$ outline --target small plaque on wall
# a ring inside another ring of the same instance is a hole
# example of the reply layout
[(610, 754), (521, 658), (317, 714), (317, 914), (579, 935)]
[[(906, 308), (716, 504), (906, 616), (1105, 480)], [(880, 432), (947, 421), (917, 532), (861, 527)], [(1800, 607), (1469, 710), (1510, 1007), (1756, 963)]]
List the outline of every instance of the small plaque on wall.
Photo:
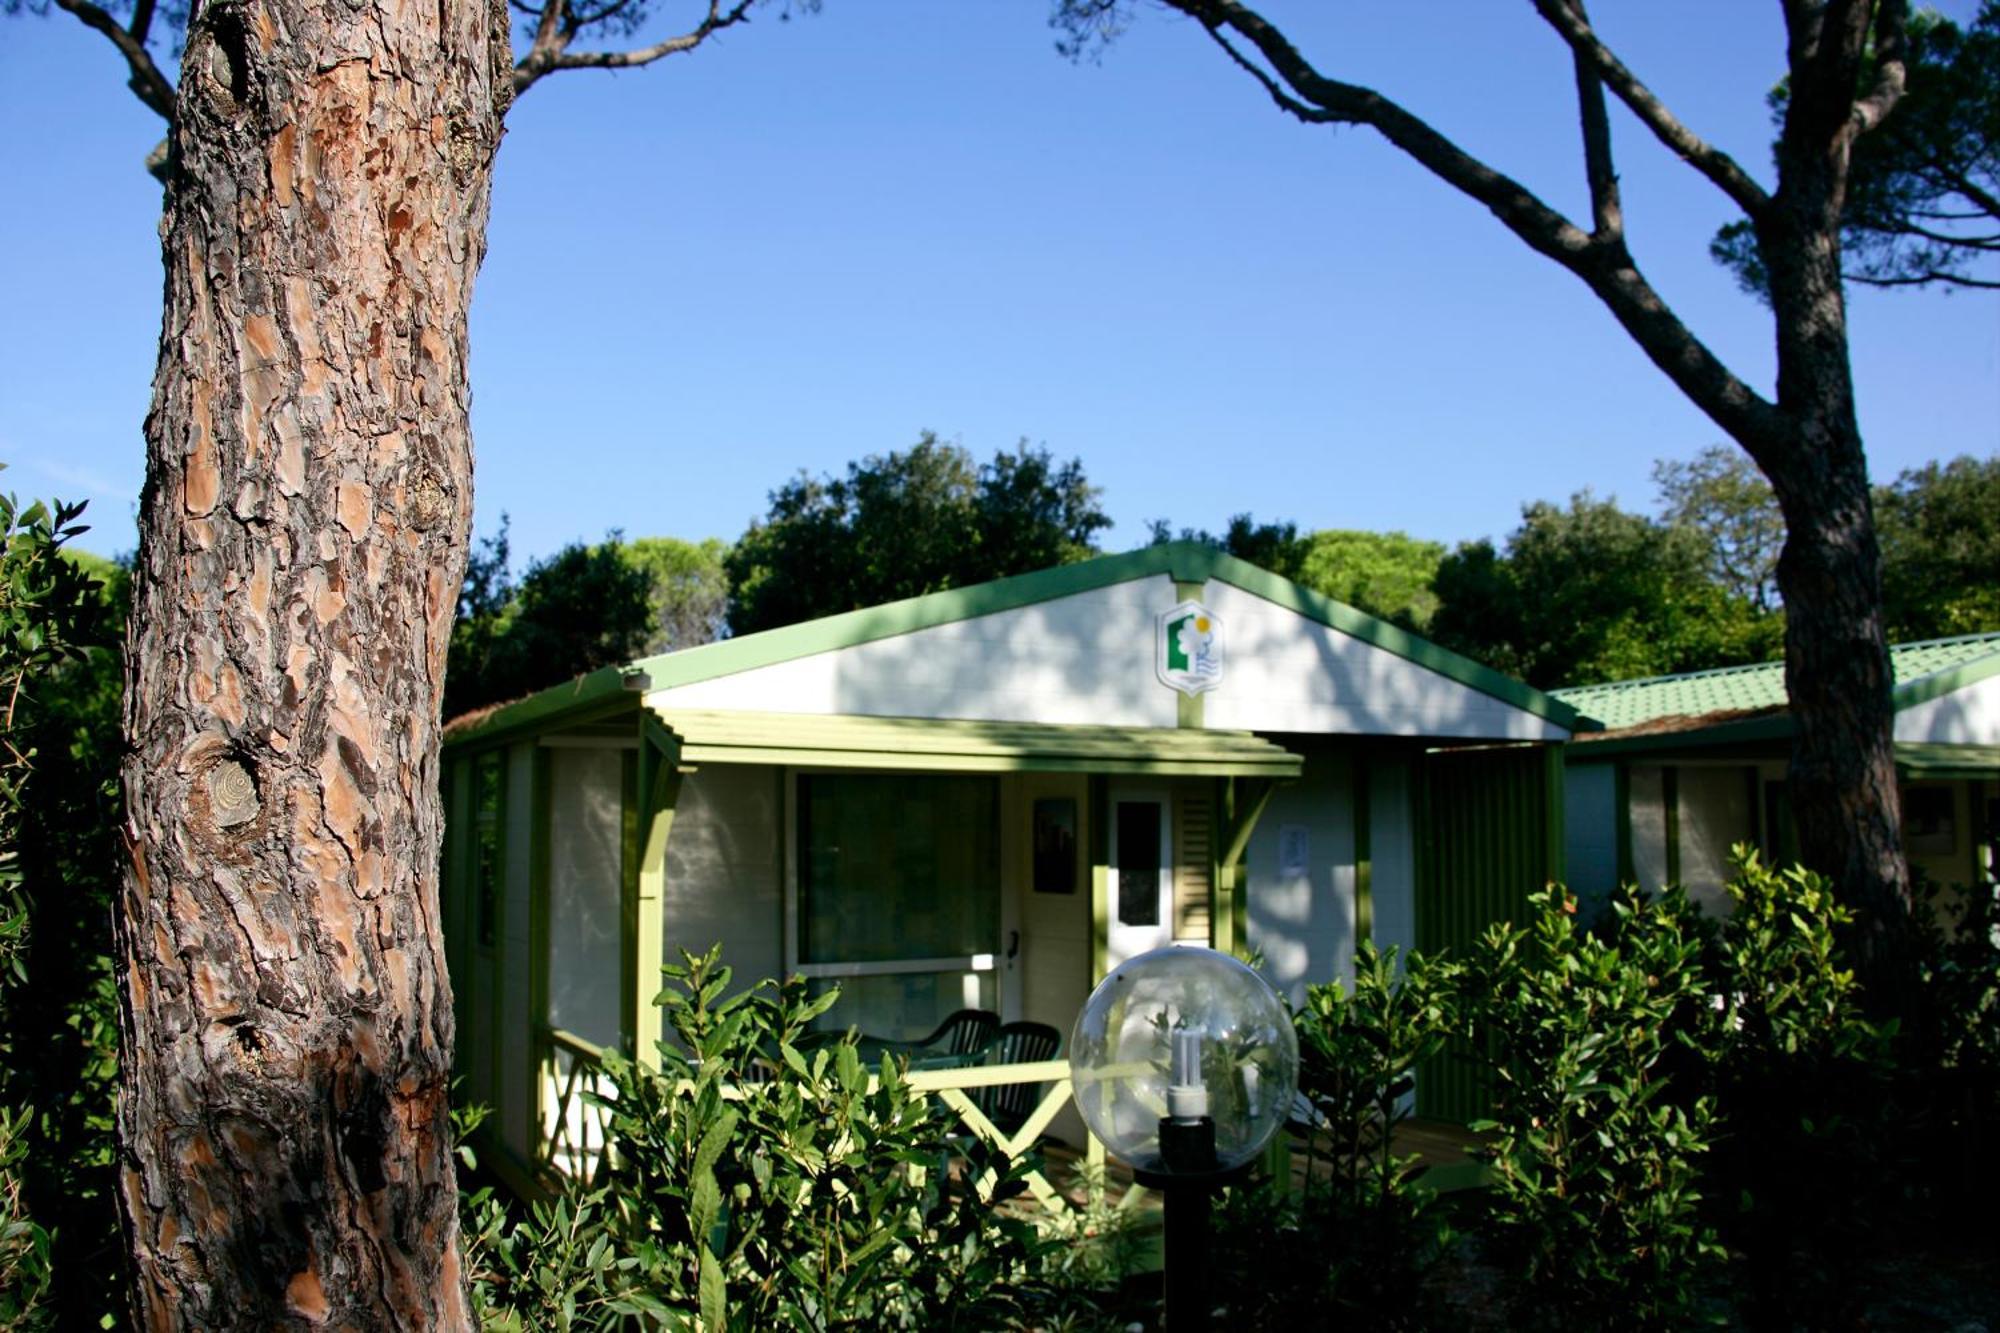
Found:
[(1077, 802), (1072, 798), (1042, 798), (1034, 801), (1032, 866), (1034, 891), (1047, 894), (1074, 894), (1077, 887)]

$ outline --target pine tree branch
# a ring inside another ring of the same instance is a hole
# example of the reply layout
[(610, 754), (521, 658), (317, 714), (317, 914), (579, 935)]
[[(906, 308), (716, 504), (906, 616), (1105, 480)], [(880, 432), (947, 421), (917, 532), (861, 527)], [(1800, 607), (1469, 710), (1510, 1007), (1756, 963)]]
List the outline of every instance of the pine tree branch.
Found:
[[(1518, 239), (1580, 278), (1653, 362), (1704, 412), (1738, 440), (1782, 436), (1783, 424), (1776, 407), (1745, 384), (1689, 330), (1638, 270), (1621, 241), (1599, 242), (1516, 181), (1469, 154), (1416, 115), (1378, 92), (1323, 76), (1268, 20), (1238, 0), (1165, 0), (1171, 6), (1201, 22), (1287, 111), (1309, 123), (1367, 125), (1448, 185), (1485, 206)], [(1266, 67), (1260, 69), (1222, 36), (1224, 28), (1255, 49)]]
[(533, 48), (514, 68), (514, 88), (516, 98), (540, 79), (560, 69), (614, 69), (642, 67), (669, 56), (695, 49), (715, 33), (747, 20), (748, 12), (756, 0), (737, 0), (725, 8), (721, 0), (710, 0), (707, 14), (695, 28), (646, 47), (631, 50), (572, 52), (567, 48), (577, 29), (574, 25), (567, 26), (545, 45), (541, 34), (550, 29), (550, 11), (564, 4), (565, 0), (548, 0)]
[[(1623, 243), (1622, 204), (1614, 162), (1603, 80), (1593, 63), (1580, 51), (1573, 51), (1580, 127), (1582, 134), (1586, 176), (1591, 198), (1594, 240), (1604, 243)], [(1582, 0), (1554, 0), (1570, 11), (1578, 22), (1587, 22)]]
[(1568, 42), (1581, 68), (1585, 64), (1660, 141), (1729, 196), (1753, 220), (1767, 204), (1769, 195), (1726, 153), (1706, 142), (1681, 122), (1598, 38), (1585, 17), (1581, 0), (1533, 0), (1538, 13)]
[(140, 14), (135, 13), (134, 30), (128, 31), (103, 9), (87, 0), (55, 0), (58, 6), (107, 38), (125, 59), (130, 73), (128, 85), (141, 102), (172, 125), (176, 115), (177, 92), (156, 65), (144, 43), (144, 31), (150, 26), (151, 4), (144, 5), (146, 23), (139, 24)]

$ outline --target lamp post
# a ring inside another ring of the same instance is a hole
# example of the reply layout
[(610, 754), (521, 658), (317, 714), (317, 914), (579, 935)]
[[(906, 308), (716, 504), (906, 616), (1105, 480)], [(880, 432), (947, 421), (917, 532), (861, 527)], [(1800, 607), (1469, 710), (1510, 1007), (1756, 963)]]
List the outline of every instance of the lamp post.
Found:
[(1077, 1104), (1089, 1128), (1110, 1151), (1133, 1168), (1138, 1182), (1163, 1193), (1165, 1238), (1165, 1327), (1172, 1333), (1209, 1328), (1207, 1237), (1212, 1191), (1241, 1173), (1286, 1121), (1296, 1086), (1298, 1055), (1290, 1014), (1264, 979), (1237, 960), (1209, 949), (1177, 946), (1142, 954), (1116, 967), (1093, 991), (1078, 1018), (1070, 1045), (1070, 1066)]

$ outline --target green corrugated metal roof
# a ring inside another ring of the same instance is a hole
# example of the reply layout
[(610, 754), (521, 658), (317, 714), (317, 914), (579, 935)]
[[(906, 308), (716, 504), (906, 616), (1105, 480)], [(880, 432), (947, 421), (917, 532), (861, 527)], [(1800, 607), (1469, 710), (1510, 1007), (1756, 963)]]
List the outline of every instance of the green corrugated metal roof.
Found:
[(684, 740), (680, 758), (686, 763), (782, 763), (796, 766), (978, 772), (1023, 771), (1296, 778), (1302, 767), (1302, 757), (1250, 733), (1223, 730), (1086, 726), (733, 711), (658, 709), (659, 719)]
[[(1697, 717), (1720, 713), (1771, 711), (1787, 705), (1782, 660), (1754, 665), (1553, 690), (1554, 696), (1613, 731), (1675, 717)], [(1904, 708), (2000, 672), (2000, 633), (1990, 633), (1891, 646), (1897, 708)]]

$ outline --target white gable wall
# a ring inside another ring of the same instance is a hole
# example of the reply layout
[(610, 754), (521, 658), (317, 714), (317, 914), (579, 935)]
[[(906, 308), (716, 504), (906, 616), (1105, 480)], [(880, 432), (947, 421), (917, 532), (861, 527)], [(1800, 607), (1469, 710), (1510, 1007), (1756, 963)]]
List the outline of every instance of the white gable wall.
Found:
[(1928, 702), (1900, 711), (1895, 717), (1894, 736), (1895, 741), (1988, 745), (2000, 745), (2000, 676), (1994, 676)]
[[(655, 692), (647, 700), (654, 707), (1151, 727), (1175, 727), (1178, 698), (1154, 674), (1156, 617), (1178, 602), (1171, 579), (1160, 575)], [(1223, 683), (1204, 697), (1206, 726), (1230, 730), (1542, 740), (1564, 739), (1561, 727), (1229, 584), (1211, 580), (1202, 599), (1223, 622), (1225, 663)]]
[(1225, 649), (1222, 685), (1204, 696), (1206, 725), (1220, 729), (1337, 734), (1470, 737), (1516, 740), (1562, 740), (1568, 733), (1551, 723), (1396, 655), (1318, 623), (1256, 595), (1217, 581), (1209, 582), (1203, 601), (1221, 622)]
[(1174, 584), (1164, 574), (656, 692), (647, 701), (656, 707), (1153, 727), (1176, 726), (1175, 695), (1154, 678), (1153, 638), (1155, 615), (1175, 604)]

